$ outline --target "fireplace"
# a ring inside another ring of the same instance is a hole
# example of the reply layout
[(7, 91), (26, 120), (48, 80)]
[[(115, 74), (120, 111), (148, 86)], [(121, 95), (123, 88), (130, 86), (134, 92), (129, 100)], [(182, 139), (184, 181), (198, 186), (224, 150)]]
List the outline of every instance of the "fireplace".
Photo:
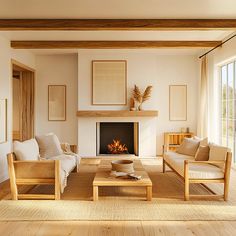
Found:
[(138, 145), (139, 127), (139, 123), (137, 122), (97, 122), (97, 156), (100, 155), (116, 155), (129, 154), (138, 156)]

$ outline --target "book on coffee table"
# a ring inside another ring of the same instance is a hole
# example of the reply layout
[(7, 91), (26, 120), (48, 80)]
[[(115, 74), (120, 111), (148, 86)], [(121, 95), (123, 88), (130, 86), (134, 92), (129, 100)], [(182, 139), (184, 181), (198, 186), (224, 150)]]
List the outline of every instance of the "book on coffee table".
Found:
[(115, 171), (111, 171), (110, 175), (116, 177), (116, 178), (123, 177), (128, 177), (132, 179), (139, 180), (143, 177), (142, 176), (136, 175), (132, 173), (119, 172)]

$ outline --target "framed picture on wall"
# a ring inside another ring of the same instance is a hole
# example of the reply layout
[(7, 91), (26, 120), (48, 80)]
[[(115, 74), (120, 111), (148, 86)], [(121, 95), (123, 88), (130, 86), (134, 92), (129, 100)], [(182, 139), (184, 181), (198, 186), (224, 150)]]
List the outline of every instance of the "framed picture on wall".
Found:
[(2, 143), (7, 142), (7, 99), (0, 99), (0, 143)]
[(92, 105), (126, 105), (127, 101), (127, 60), (96, 60), (92, 62)]
[(169, 88), (169, 120), (172, 121), (186, 121), (187, 119), (187, 85), (170, 85)]
[(66, 121), (66, 85), (49, 85), (48, 88), (48, 120), (51, 121)]

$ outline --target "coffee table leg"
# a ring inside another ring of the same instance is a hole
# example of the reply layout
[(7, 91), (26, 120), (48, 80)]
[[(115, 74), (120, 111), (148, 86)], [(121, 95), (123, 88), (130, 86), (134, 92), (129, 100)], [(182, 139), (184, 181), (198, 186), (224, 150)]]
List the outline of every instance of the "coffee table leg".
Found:
[(98, 186), (93, 186), (93, 201), (97, 201), (98, 199)]
[(146, 187), (147, 201), (151, 201), (152, 199), (152, 186), (148, 186)]

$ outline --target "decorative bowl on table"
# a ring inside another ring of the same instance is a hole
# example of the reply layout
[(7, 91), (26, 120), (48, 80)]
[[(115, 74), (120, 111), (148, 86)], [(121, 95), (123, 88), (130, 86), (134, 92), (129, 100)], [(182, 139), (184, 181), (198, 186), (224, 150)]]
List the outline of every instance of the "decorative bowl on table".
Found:
[(129, 173), (133, 173), (134, 172), (133, 161), (131, 160), (115, 160), (111, 162), (112, 167), (112, 171), (121, 172)]

